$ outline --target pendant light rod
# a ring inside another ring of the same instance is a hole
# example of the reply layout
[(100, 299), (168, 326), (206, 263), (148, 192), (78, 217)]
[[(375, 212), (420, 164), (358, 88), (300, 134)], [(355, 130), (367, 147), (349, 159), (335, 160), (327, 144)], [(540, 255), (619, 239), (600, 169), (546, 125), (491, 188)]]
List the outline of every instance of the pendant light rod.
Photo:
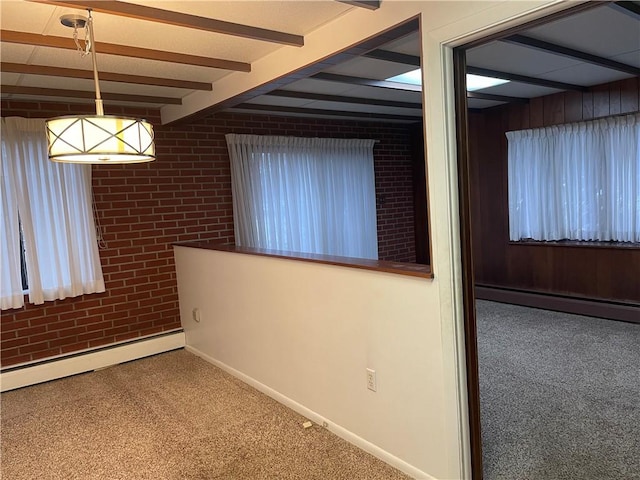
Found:
[(104, 110), (99, 83), (97, 64), (97, 57), (95, 47), (95, 43), (93, 25), (93, 18), (91, 14), (91, 8), (87, 9), (88, 13), (88, 18), (87, 27), (89, 35), (90, 47), (90, 51), (92, 60), (94, 79), (96, 100), (95, 98), (96, 110), (96, 114), (102, 116), (100, 115), (104, 115)]

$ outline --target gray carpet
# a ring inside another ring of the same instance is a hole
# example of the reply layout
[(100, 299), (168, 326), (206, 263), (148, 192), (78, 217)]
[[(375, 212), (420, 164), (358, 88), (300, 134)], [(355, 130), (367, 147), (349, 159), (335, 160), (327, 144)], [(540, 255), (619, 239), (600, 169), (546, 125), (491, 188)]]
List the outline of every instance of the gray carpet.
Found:
[(1, 476), (5, 480), (94, 479), (164, 479), (235, 480), (285, 479), (404, 480), (409, 478), (391, 467), (318, 426), (303, 430), (304, 418), (212, 365), (185, 351), (179, 350), (95, 372), (55, 381), (2, 394), (2, 439)]
[(477, 308), (483, 450), (485, 480), (623, 480), (640, 479), (640, 325), (566, 314), (478, 300)]

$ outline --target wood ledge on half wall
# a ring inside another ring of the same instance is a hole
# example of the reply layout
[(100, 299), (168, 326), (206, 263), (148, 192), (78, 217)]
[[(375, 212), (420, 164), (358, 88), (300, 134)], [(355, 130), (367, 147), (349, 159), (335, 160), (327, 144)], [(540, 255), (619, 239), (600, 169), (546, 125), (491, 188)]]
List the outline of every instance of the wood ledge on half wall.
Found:
[(216, 243), (215, 241), (194, 241), (192, 242), (181, 242), (173, 243), (174, 246), (178, 246), (236, 253), (280, 258), (331, 265), (362, 269), (430, 279), (434, 278), (430, 265), (357, 258), (294, 252), (245, 247), (238, 247), (234, 245)]

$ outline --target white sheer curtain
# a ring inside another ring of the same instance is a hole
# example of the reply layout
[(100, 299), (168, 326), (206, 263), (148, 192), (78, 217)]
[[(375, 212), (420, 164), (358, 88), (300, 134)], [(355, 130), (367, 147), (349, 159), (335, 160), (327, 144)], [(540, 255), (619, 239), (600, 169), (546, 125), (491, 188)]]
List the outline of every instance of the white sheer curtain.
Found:
[(270, 249), (373, 259), (378, 259), (374, 168), (373, 161), (374, 140), (346, 139), (327, 139), (226, 134), (231, 164), (236, 245)]
[(640, 113), (579, 123), (528, 130), (508, 132), (508, 170), (510, 239), (560, 240), (567, 239), (576, 240), (640, 242)]
[(59, 164), (48, 161), (44, 119), (2, 118), (2, 280), (2, 308), (17, 308), (23, 305), (20, 264), (20, 254), (18, 221), (22, 226), (23, 238), (29, 287), (29, 301), (38, 305), (46, 301), (105, 291), (97, 244), (91, 197), (91, 167), (87, 165)]

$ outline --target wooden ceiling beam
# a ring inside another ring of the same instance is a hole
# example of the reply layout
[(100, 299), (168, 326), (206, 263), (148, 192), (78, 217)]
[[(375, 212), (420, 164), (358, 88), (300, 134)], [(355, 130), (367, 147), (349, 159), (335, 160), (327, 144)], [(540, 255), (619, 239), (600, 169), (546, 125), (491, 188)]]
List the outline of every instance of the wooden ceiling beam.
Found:
[(365, 57), (373, 58), (374, 59), (387, 61), (395, 63), (410, 65), (418, 67), (422, 66), (421, 65), (421, 61), (419, 56), (410, 55), (406, 54), (389, 51), (387, 50), (377, 49), (371, 51), (364, 54)]
[(323, 101), (341, 103), (367, 105), (371, 105), (412, 109), (422, 109), (422, 104), (418, 103), (368, 98), (322, 94), (307, 92), (284, 90), (276, 90), (266, 93), (265, 95), (285, 98), (306, 99), (314, 101)]
[[(45, 88), (9, 85), (1, 85), (2, 94), (30, 95), (39, 96), (58, 97), (88, 99), (95, 99), (95, 92), (91, 91), (83, 91)], [(178, 105), (182, 104), (181, 98), (168, 97), (146, 96), (140, 95), (112, 93), (102, 92), (101, 96), (104, 101), (121, 101), (141, 103), (168, 104), (174, 104)]]
[(381, 0), (338, 0), (339, 2), (347, 4), (358, 7), (364, 8), (370, 10), (377, 10), (380, 6)]
[(371, 120), (396, 120), (412, 122), (418, 122), (422, 120), (422, 115), (411, 116), (407, 115), (383, 114), (368, 112), (349, 111), (339, 110), (341, 111), (299, 107), (280, 106), (257, 104), (247, 103), (243, 103), (233, 107), (233, 109), (262, 111), (274, 113), (290, 113), (314, 115), (322, 115), (338, 117), (353, 117)]
[(584, 92), (588, 91), (587, 87), (544, 79), (521, 75), (488, 69), (477, 67), (467, 66), (466, 73), (471, 74), (506, 80), (552, 88), (563, 90), (570, 90)]
[[(100, 80), (124, 83), (185, 89), (196, 90), (210, 91), (214, 88), (211, 83), (187, 81), (182, 80), (114, 73), (99, 71)], [(3, 62), (0, 65), (0, 72), (63, 77), (68, 78), (93, 79), (93, 71), (86, 70), (36, 65), (31, 65)]]
[(379, 80), (335, 74), (320, 72), (310, 77), (310, 78), (320, 80), (357, 85), (406, 91), (420, 92), (422, 91), (421, 86), (396, 82), (392, 82), (384, 80)]
[(518, 34), (501, 39), (501, 41), (531, 48), (546, 52), (575, 59), (605, 68), (621, 71), (636, 76), (640, 76), (640, 68), (591, 54), (566, 47), (522, 35)]
[(54, 0), (30, 0), (39, 3), (81, 9), (91, 9), (92, 11), (142, 20), (200, 30), (210, 32), (293, 46), (304, 46), (304, 36), (261, 28), (204, 17), (119, 1), (105, 0), (58, 1)]
[[(236, 71), (251, 72), (251, 65), (246, 63), (206, 57), (134, 47), (123, 45), (96, 42), (95, 47), (97, 53), (160, 61)], [(3, 42), (76, 50), (77, 48), (71, 37), (61, 37), (6, 30), (0, 30), (0, 37)]]

